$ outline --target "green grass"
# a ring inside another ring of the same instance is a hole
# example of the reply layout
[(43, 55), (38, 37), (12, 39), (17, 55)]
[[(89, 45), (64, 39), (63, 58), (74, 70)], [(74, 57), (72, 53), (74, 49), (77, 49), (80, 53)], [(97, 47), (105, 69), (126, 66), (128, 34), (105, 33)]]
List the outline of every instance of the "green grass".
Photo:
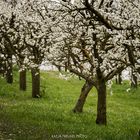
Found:
[(15, 72), (14, 76), (15, 78), (13, 85), (7, 84), (4, 79), (0, 78), (0, 140), (61, 140), (79, 140), (83, 139), (92, 140), (136, 140), (140, 139), (138, 135), (138, 131), (140, 130), (140, 88), (126, 92), (126, 89), (130, 87), (127, 81), (124, 82), (122, 86), (113, 84), (113, 95), (110, 95), (108, 90), (107, 107), (108, 126), (99, 126), (95, 124), (96, 115), (96, 111), (97, 95), (96, 90), (93, 88), (88, 97), (82, 114), (74, 114), (72, 110), (79, 96), (81, 88), (84, 82), (74, 78), (67, 80), (60, 79), (57, 72), (42, 72), (41, 75), (42, 95), (44, 96), (40, 99), (31, 99), (31, 78), (28, 73), (28, 87), (26, 92), (19, 91), (18, 82), (18, 73)]

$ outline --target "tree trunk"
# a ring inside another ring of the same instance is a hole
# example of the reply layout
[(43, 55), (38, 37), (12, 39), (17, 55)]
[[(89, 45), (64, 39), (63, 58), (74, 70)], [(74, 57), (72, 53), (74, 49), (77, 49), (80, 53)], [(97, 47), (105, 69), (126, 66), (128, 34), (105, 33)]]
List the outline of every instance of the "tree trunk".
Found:
[(19, 79), (20, 83), (19, 81), (20, 85), (19, 83), (20, 89), (21, 90), (25, 91), (26, 89), (26, 70), (22, 70), (21, 72), (20, 70), (20, 75)]
[(40, 72), (39, 68), (33, 68), (31, 69), (32, 77), (32, 96), (33, 98), (37, 98), (41, 97), (40, 94)]
[(121, 86), (122, 82), (121, 73), (119, 73), (116, 78), (116, 84), (120, 84)]
[(7, 83), (12, 84), (13, 82), (13, 76), (12, 63), (12, 55), (8, 55), (6, 63), (6, 72), (5, 76), (6, 74), (6, 79)]
[(106, 125), (107, 121), (106, 116), (106, 85), (105, 81), (100, 81), (98, 84), (97, 93), (98, 91), (98, 96), (97, 109), (97, 113), (96, 124), (105, 125)]
[(81, 90), (81, 93), (79, 98), (77, 102), (75, 108), (74, 106), (73, 112), (79, 112), (79, 113), (83, 112), (83, 107), (85, 103), (88, 93), (89, 93), (93, 86), (93, 84), (92, 84), (87, 81), (86, 81)]
[(131, 84), (131, 88), (137, 88), (138, 85), (137, 80), (137, 76), (134, 74), (132, 74)]
[(68, 64), (69, 63), (65, 62), (65, 72), (69, 71), (68, 70)]

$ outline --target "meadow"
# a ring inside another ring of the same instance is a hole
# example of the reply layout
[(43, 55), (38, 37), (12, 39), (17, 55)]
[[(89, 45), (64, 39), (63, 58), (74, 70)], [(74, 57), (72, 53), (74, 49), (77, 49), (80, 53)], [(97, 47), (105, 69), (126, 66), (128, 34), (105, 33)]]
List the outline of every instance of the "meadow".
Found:
[(41, 88), (42, 98), (38, 99), (33, 99), (31, 96), (31, 78), (28, 72), (27, 87), (27, 91), (25, 92), (19, 90), (18, 79), (18, 73), (14, 71), (14, 83), (11, 85), (6, 83), (5, 78), (0, 78), (0, 140), (68, 140), (80, 140), (84, 139), (89, 140), (136, 140), (140, 139), (139, 132), (140, 134), (140, 88), (134, 90), (126, 91), (130, 86), (128, 81), (124, 81), (122, 85), (113, 84), (112, 89), (114, 93), (110, 94), (110, 90), (108, 88), (107, 103), (107, 116), (108, 122), (107, 126), (100, 126), (95, 124), (96, 114), (97, 94), (95, 89), (93, 88), (88, 97), (85, 104), (83, 113), (76, 114), (72, 112), (73, 107), (74, 107), (79, 96), (81, 88), (84, 83), (84, 81), (77, 78), (73, 76), (73, 77), (67, 80), (59, 78), (59, 72), (50, 72), (52, 71), (44, 72), (42, 70), (41, 77)]

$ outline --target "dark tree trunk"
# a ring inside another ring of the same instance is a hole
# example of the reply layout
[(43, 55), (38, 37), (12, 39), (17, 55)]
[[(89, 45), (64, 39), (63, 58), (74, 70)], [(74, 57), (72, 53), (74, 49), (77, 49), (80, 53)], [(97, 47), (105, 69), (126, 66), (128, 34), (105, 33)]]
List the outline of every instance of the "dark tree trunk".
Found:
[(105, 81), (100, 81), (98, 84), (97, 93), (98, 91), (98, 96), (97, 109), (97, 113), (96, 124), (105, 125), (107, 124), (106, 113), (106, 85)]
[(60, 73), (61, 71), (61, 66), (58, 66), (58, 69)]
[(0, 75), (1, 73), (4, 78), (4, 76), (5, 68), (4, 70), (5, 66), (5, 60), (4, 62), (3, 58), (0, 57)]
[(137, 80), (137, 76), (136, 75), (132, 73), (131, 86), (131, 88), (137, 88), (138, 86)]
[(20, 75), (19, 79), (20, 83), (19, 81), (20, 85), (19, 83), (20, 89), (21, 90), (25, 91), (26, 89), (26, 70), (22, 70), (21, 72), (20, 70)]
[(33, 68), (31, 69), (32, 77), (32, 96), (33, 98), (37, 98), (41, 97), (40, 94), (40, 72), (39, 68)]
[(81, 90), (81, 93), (79, 98), (77, 102), (75, 108), (74, 106), (73, 112), (77, 112), (81, 113), (83, 111), (83, 107), (85, 103), (88, 93), (89, 93), (93, 86), (93, 84), (92, 84), (87, 81), (86, 81)]
[(13, 82), (13, 76), (12, 63), (12, 55), (9, 54), (6, 61), (6, 73), (5, 74), (7, 83), (12, 84)]
[(116, 84), (120, 84), (121, 86), (122, 82), (121, 73), (119, 73), (116, 78)]
[(67, 72), (68, 68), (68, 63), (66, 61), (65, 66), (65, 72)]

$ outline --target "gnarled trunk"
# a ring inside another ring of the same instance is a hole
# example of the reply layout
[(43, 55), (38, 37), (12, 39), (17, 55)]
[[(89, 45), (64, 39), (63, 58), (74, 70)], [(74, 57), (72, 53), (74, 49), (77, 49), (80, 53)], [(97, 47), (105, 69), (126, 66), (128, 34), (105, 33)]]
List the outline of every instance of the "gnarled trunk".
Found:
[(83, 107), (85, 103), (88, 93), (89, 93), (93, 86), (93, 84), (87, 81), (86, 81), (83, 87), (82, 87), (80, 96), (77, 102), (75, 108), (74, 106), (73, 112), (79, 112), (79, 113), (83, 111)]
[(32, 97), (35, 98), (39, 98), (40, 96), (40, 72), (39, 68), (35, 67), (37, 68), (33, 68), (31, 69), (32, 77)]
[(97, 91), (98, 93), (97, 110), (97, 113), (96, 124), (105, 125), (106, 125), (107, 121), (106, 114), (106, 85), (105, 80), (104, 82), (103, 80), (99, 82), (98, 85)]
[(21, 90), (25, 91), (26, 89), (26, 70), (22, 70), (21, 72), (20, 70), (19, 76), (20, 74), (19, 78), (19, 82), (20, 90)]

